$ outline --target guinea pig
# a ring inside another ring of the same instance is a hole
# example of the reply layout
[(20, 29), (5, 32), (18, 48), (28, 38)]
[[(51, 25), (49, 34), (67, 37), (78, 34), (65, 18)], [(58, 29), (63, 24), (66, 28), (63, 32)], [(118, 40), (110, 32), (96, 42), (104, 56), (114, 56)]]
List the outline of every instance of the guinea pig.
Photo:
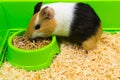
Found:
[(25, 35), (29, 40), (29, 38), (44, 37), (49, 37), (53, 35), (67, 37), (72, 40), (78, 42), (79, 42), (84, 49), (88, 51), (89, 50), (94, 50), (92, 49), (96, 48), (98, 40), (100, 39), (102, 32), (101, 21), (100, 19), (92, 7), (88, 4), (79, 2), (80, 3), (62, 3), (62, 2), (46, 4), (47, 5), (42, 5), (42, 2), (40, 2), (36, 4), (34, 8), (34, 12), (31, 20), (29, 24), (26, 32)]

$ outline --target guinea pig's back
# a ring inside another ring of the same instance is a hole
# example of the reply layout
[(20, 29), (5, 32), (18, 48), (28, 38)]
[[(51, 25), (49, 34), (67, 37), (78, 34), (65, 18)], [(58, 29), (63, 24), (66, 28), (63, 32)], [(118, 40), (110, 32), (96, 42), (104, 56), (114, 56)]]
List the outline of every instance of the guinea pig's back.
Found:
[(93, 8), (88, 5), (89, 4), (81, 3), (77, 3), (75, 6), (73, 15), (75, 16), (71, 19), (73, 19), (71, 24), (70, 37), (74, 39), (76, 38), (77, 39), (81, 42), (85, 41), (86, 40), (92, 36), (94, 36), (97, 32), (100, 27), (100, 20), (96, 13), (93, 9)]
[(45, 5), (42, 7), (48, 6), (52, 8), (53, 8), (54, 12), (55, 12), (55, 16), (54, 16), (57, 21), (61, 21), (60, 20), (62, 21), (66, 19), (68, 20), (72, 20), (73, 16), (74, 10), (76, 3), (64, 3), (61, 2), (57, 3), (53, 3)]

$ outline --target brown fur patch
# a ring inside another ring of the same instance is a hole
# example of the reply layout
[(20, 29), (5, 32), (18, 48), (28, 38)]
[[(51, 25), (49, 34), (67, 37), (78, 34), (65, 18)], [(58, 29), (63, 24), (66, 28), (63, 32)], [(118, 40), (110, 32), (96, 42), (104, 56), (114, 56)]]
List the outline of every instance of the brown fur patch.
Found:
[(33, 17), (31, 19), (26, 32), (25, 35), (27, 38), (30, 38), (34, 30), (34, 29), (36, 18), (38, 14), (37, 12), (34, 16), (33, 14)]
[(95, 49), (97, 47), (97, 43), (99, 40), (101, 36), (102, 32), (102, 28), (101, 25), (98, 29), (98, 30), (95, 35), (90, 38), (82, 43), (82, 47), (86, 50), (88, 51), (91, 50)]

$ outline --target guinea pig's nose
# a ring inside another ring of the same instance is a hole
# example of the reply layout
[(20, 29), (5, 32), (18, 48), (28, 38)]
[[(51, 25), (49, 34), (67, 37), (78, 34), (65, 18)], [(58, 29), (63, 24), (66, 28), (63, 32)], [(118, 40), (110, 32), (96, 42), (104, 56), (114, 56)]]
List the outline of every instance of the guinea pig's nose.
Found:
[(26, 31), (24, 35), (23, 35), (26, 39), (30, 39), (31, 35), (27, 32)]

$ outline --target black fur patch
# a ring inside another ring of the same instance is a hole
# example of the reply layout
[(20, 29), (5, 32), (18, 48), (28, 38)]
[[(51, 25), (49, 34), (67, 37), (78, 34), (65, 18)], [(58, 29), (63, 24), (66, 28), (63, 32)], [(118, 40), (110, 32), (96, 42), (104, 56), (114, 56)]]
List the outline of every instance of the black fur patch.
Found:
[(72, 25), (71, 23), (70, 39), (72, 39), (76, 42), (79, 41), (77, 42), (81, 43), (86, 40), (97, 32), (97, 30), (100, 25), (100, 20), (96, 13), (95, 12), (88, 4), (82, 3), (77, 3), (75, 7), (74, 15)]
[(42, 5), (42, 2), (40, 2), (36, 4), (34, 8), (34, 12), (33, 15), (38, 12), (39, 12)]

